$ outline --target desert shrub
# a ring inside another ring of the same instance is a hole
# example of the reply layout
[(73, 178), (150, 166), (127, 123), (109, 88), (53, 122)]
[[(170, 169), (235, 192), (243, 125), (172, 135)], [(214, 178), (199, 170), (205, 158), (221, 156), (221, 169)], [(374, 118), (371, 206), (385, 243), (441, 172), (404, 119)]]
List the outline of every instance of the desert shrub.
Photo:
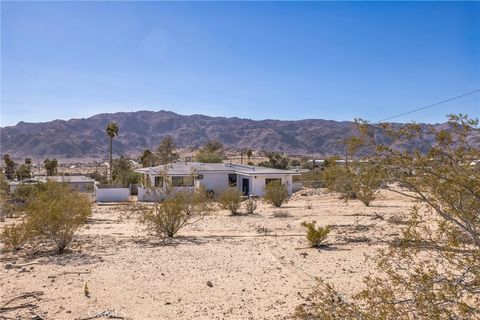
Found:
[(328, 166), (327, 166), (323, 172), (323, 177), (326, 188), (330, 191), (340, 193), (342, 199), (352, 199), (356, 198), (356, 194), (353, 185), (354, 178), (354, 174), (344, 165), (339, 165), (333, 164)]
[(331, 230), (331, 226), (321, 227), (315, 227), (316, 221), (308, 222), (303, 221), (301, 225), (307, 228), (307, 232), (306, 237), (308, 241), (312, 247), (317, 247), (321, 245)]
[(226, 189), (219, 195), (217, 200), (221, 208), (230, 211), (232, 215), (236, 215), (238, 212), (240, 208), (242, 199), (242, 192), (237, 189), (238, 188), (232, 187), (230, 187)]
[(288, 190), (286, 185), (280, 183), (280, 182), (275, 181), (266, 185), (265, 188), (264, 200), (268, 203), (269, 203), (276, 207), (281, 207), (281, 205), (287, 202), (289, 198), (289, 195)]
[(178, 232), (182, 228), (187, 225), (190, 215), (186, 213), (184, 198), (183, 196), (175, 196), (160, 202), (155, 202), (153, 206), (144, 206), (140, 212), (140, 222), (146, 225), (147, 227), (158, 235), (164, 237), (173, 238)]
[(55, 245), (57, 252), (62, 253), (71, 242), (75, 233), (79, 227), (83, 225), (91, 214), (91, 205), (88, 196), (72, 191), (69, 187), (59, 183), (51, 182), (47, 182), (44, 186), (45, 189), (34, 194), (29, 200), (25, 209), (27, 214), (26, 220), (26, 224), (28, 232), (33, 232), (42, 238), (53, 243)]
[(279, 210), (280, 211), (276, 211), (271, 215), (275, 218), (286, 218), (290, 216), (288, 212), (287, 211)]
[(22, 247), (28, 240), (29, 233), (28, 229), (24, 223), (6, 225), (0, 235), (0, 239), (4, 244), (6, 248), (18, 250), (22, 248)]
[[(385, 167), (387, 172), (394, 173), (408, 168), (409, 174), (389, 174), (389, 190), (411, 198), (415, 201), (409, 220), (398, 237), (374, 257), (377, 264), (377, 275), (373, 274), (364, 279), (365, 286), (359, 293), (350, 298), (344, 297), (321, 278), (309, 301), (297, 308), (296, 317), (303, 319), (344, 319), (348, 320), (393, 319), (403, 320), (420, 319), (480, 319), (479, 293), (480, 289), (480, 221), (479, 208), (480, 190), (479, 186), (480, 172), (470, 165), (475, 159), (480, 159), (478, 119), (471, 119), (463, 115), (450, 115), (448, 124), (440, 127), (414, 124), (400, 126), (387, 124), (374, 125), (364, 122), (357, 123), (364, 148), (375, 151), (375, 159)], [(418, 144), (415, 149), (408, 152), (392, 148), (406, 142), (414, 141)], [(388, 139), (378, 137), (376, 132), (382, 132)], [(399, 183), (408, 190), (398, 188)]]
[(190, 191), (185, 191), (173, 193), (170, 197), (173, 198), (177, 198), (181, 202), (183, 206), (183, 210), (186, 215), (191, 215), (195, 214), (198, 215), (205, 214), (212, 211), (212, 200), (204, 186), (201, 186), (192, 192)]
[(356, 198), (363, 202), (368, 207), (375, 198), (375, 196), (382, 185), (384, 177), (382, 168), (376, 165), (360, 163), (356, 165), (355, 171), (355, 176), (352, 177), (352, 189), (355, 194)]
[(250, 197), (245, 202), (245, 207), (247, 214), (254, 214), (254, 213), (257, 208), (257, 204), (255, 199)]

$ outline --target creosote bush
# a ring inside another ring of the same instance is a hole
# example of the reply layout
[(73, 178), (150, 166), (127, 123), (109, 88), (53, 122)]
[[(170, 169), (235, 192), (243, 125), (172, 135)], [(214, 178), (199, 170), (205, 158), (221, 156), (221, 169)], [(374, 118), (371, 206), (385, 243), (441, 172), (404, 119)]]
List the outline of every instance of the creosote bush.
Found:
[(250, 197), (245, 202), (245, 207), (247, 214), (254, 214), (254, 213), (257, 208), (257, 204), (255, 199)]
[(332, 228), (331, 226), (321, 227), (315, 227), (316, 221), (308, 222), (304, 221), (301, 225), (307, 228), (307, 232), (306, 237), (312, 248), (313, 247), (318, 247), (323, 243), (327, 236), (330, 232)]
[(177, 234), (179, 230), (186, 226), (191, 215), (192, 214), (187, 214), (186, 204), (183, 196), (174, 196), (161, 202), (156, 202), (151, 206), (145, 206), (141, 209), (140, 222), (146, 225), (148, 229), (152, 230), (159, 236), (172, 238)]
[(271, 204), (276, 207), (281, 207), (281, 205), (287, 202), (288, 202), (289, 196), (288, 190), (286, 185), (283, 184), (278, 181), (274, 181), (274, 182), (269, 183), (265, 186), (264, 195), (264, 199), (266, 202)]
[(345, 165), (332, 164), (327, 166), (323, 172), (323, 177), (326, 188), (330, 191), (340, 193), (342, 199), (356, 199), (356, 193), (354, 189), (353, 184), (355, 176)]
[(36, 192), (29, 200), (25, 209), (26, 213), (25, 227), (27, 232), (37, 236), (54, 244), (58, 253), (62, 253), (71, 242), (75, 233), (86, 221), (91, 214), (91, 205), (87, 196), (73, 191), (67, 186), (63, 184), (52, 182), (47, 182), (40, 191)]
[(23, 246), (23, 245), (27, 243), (29, 234), (26, 227), (24, 223), (6, 225), (0, 235), (0, 240), (4, 243), (5, 247), (9, 249), (20, 250)]
[[(398, 237), (374, 257), (378, 273), (364, 278), (364, 288), (353, 297), (347, 298), (326, 282), (320, 279), (308, 302), (298, 307), (296, 311), (297, 318), (330, 320), (337, 319), (355, 320), (392, 319), (402, 320), (425, 319), (480, 319), (480, 173), (472, 163), (480, 157), (480, 137), (479, 120), (460, 115), (449, 115), (449, 122), (441, 127), (413, 124), (400, 126), (383, 123), (376, 125), (361, 121), (357, 123), (362, 148), (375, 152), (375, 160), (385, 171), (390, 184), (386, 186), (391, 192), (398, 193), (415, 201), (409, 220)], [(392, 148), (406, 142), (416, 141), (417, 149), (407, 152)], [(377, 137), (377, 132), (382, 132), (382, 138)]]
[(226, 189), (218, 196), (217, 202), (218, 200), (219, 205), (222, 209), (229, 210), (232, 215), (234, 215), (238, 214), (241, 205), (242, 197), (242, 192), (237, 189), (238, 188), (232, 187), (230, 187)]
[(355, 194), (356, 198), (361, 201), (367, 206), (374, 200), (377, 193), (383, 182), (384, 177), (382, 168), (376, 165), (370, 164), (358, 163), (354, 163), (355, 167), (355, 174), (352, 178), (352, 189)]

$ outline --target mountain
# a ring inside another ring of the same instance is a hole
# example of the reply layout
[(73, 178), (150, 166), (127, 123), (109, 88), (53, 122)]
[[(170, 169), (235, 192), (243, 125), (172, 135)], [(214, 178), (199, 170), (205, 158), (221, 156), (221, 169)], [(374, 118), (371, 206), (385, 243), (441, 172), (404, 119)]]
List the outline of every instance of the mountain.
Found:
[[(354, 123), (346, 121), (341, 122), (317, 119), (309, 119), (292, 121), (266, 120), (257, 121), (248, 119), (216, 117), (201, 115), (181, 115), (164, 110), (156, 111), (121, 112), (110, 114), (100, 114), (84, 119), (58, 120), (41, 123), (30, 123), (20, 122), (16, 125), (0, 128), (0, 154), (9, 154), (15, 158), (31, 157), (35, 159), (54, 157), (58, 159), (81, 158), (103, 159), (107, 158), (108, 142), (104, 130), (109, 121), (115, 121), (119, 126), (119, 137), (114, 139), (114, 154), (118, 154), (137, 156), (144, 148), (154, 148), (164, 136), (171, 135), (180, 148), (196, 148), (213, 139), (221, 141), (228, 147), (237, 149), (246, 148), (257, 150), (286, 152), (292, 154), (309, 154), (323, 156), (343, 154), (344, 148), (340, 141), (351, 134)], [(408, 142), (403, 147), (411, 148), (413, 142)]]

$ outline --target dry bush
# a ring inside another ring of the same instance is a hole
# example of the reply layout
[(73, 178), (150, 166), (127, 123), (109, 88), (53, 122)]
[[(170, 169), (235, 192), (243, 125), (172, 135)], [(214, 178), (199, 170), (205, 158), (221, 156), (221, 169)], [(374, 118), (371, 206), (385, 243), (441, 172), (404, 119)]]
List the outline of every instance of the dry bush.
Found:
[(213, 205), (212, 200), (204, 186), (201, 186), (192, 192), (190, 191), (183, 191), (174, 193), (168, 198), (180, 198), (180, 200), (183, 204), (183, 210), (185, 214), (190, 215), (194, 215), (207, 214), (213, 210)]
[(25, 210), (27, 214), (25, 224), (27, 232), (34, 234), (45, 240), (52, 242), (55, 246), (58, 253), (62, 253), (71, 242), (75, 233), (86, 221), (91, 214), (91, 205), (88, 196), (72, 191), (69, 187), (59, 183), (52, 182), (48, 182), (43, 186), (44, 190), (38, 191), (29, 199)]
[[(395, 188), (389, 189), (415, 200), (408, 223), (403, 229), (399, 238), (375, 257), (378, 274), (364, 278), (365, 288), (350, 299), (346, 299), (325, 281), (320, 280), (308, 303), (297, 307), (296, 317), (303, 319), (344, 319), (351, 320), (396, 319), (400, 320), (423, 319), (480, 319), (480, 173), (471, 163), (480, 158), (480, 132), (477, 119), (471, 119), (463, 115), (451, 115), (448, 124), (440, 128), (415, 124), (400, 126), (382, 124), (375, 126), (361, 121), (358, 126), (363, 145), (376, 153), (376, 161), (381, 164), (387, 173), (410, 171), (404, 174), (390, 174), (388, 178), (406, 187), (409, 193)], [(415, 141), (420, 145), (418, 149), (410, 152), (403, 152), (391, 147), (406, 141)], [(388, 139), (376, 139), (377, 131), (387, 134)]]
[(232, 187), (230, 187), (226, 189), (219, 195), (217, 200), (221, 208), (230, 211), (232, 215), (236, 215), (238, 212), (240, 208), (242, 199), (242, 192), (237, 189), (238, 188)]
[(254, 214), (254, 213), (257, 208), (257, 203), (255, 199), (250, 197), (245, 202), (245, 207), (247, 214)]
[(0, 235), (0, 239), (3, 244), (4, 242), (5, 248), (10, 249), (19, 250), (28, 242), (28, 238), (29, 234), (27, 229), (24, 223), (6, 225)]
[(159, 236), (172, 238), (177, 234), (179, 230), (186, 226), (192, 214), (187, 214), (185, 209), (186, 205), (183, 195), (178, 197), (174, 197), (167, 199), (162, 202), (156, 202), (151, 206), (146, 205), (141, 207), (139, 211), (140, 215), (139, 221), (147, 226), (147, 228), (153, 231)]
[(318, 247), (323, 243), (327, 236), (330, 232), (332, 228), (331, 226), (321, 227), (315, 227), (316, 221), (308, 222), (304, 221), (301, 225), (307, 228), (307, 232), (306, 237), (312, 248), (313, 247)]
[(287, 202), (288, 202), (289, 196), (288, 190), (286, 185), (280, 183), (280, 182), (275, 181), (266, 185), (265, 188), (264, 200), (268, 203), (269, 203), (276, 207), (281, 207), (281, 205)]
[(355, 174), (352, 178), (352, 190), (355, 194), (356, 198), (363, 202), (368, 207), (375, 198), (375, 196), (382, 185), (384, 180), (384, 176), (383, 171), (378, 165), (362, 163), (354, 163), (355, 167)]
[(324, 181), (325, 185), (329, 191), (340, 193), (342, 199), (356, 199), (356, 194), (353, 187), (354, 175), (346, 165), (342, 165), (333, 164), (325, 168), (323, 172)]
[(287, 211), (279, 210), (280, 211), (276, 211), (271, 215), (275, 218), (286, 218), (290, 216), (288, 212)]

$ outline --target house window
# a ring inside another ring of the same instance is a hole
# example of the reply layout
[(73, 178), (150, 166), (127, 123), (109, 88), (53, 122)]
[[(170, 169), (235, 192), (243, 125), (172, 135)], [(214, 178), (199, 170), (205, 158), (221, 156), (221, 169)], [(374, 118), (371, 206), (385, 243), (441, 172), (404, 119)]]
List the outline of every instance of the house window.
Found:
[(203, 179), (203, 175), (197, 175), (196, 178), (198, 180), (202, 180)]
[(283, 181), (279, 178), (267, 178), (265, 181), (265, 185), (267, 185), (271, 183), (277, 183), (281, 184), (282, 182)]
[(159, 176), (155, 176), (154, 185), (156, 187), (163, 187), (163, 177)]
[(235, 174), (228, 174), (228, 185), (231, 187), (236, 187), (237, 185), (237, 175)]
[(172, 176), (172, 185), (176, 187), (191, 186), (193, 186), (193, 177), (191, 176)]

